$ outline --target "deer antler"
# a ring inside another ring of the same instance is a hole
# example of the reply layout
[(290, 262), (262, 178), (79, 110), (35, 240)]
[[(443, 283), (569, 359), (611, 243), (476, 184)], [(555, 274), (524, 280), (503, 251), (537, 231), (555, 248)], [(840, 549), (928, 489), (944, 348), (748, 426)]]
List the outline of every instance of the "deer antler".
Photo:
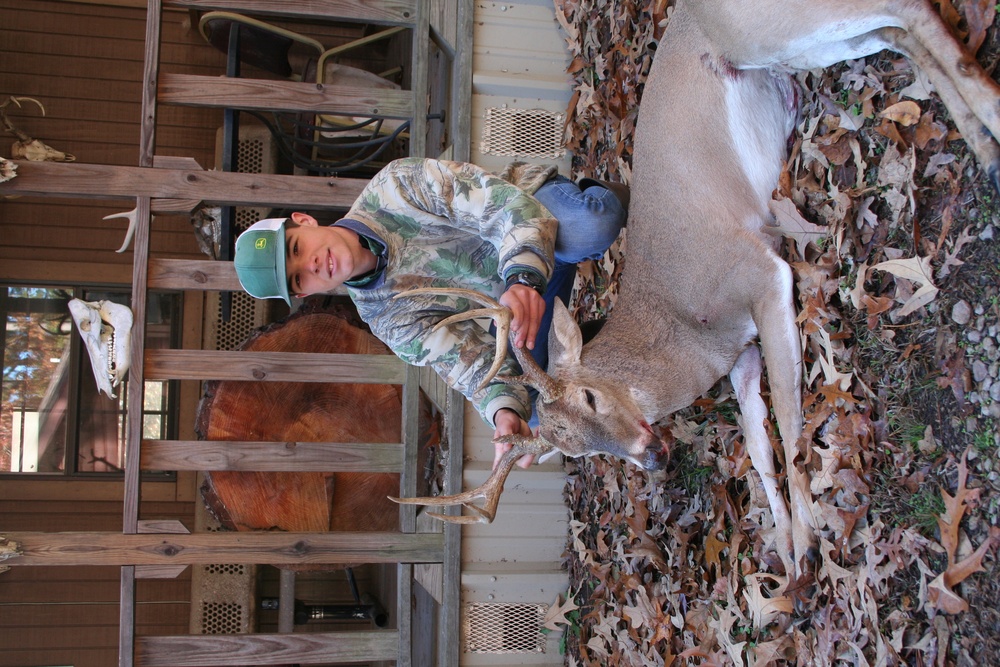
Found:
[[(481, 523), (491, 523), (494, 518), (498, 503), (504, 488), (504, 484), (516, 461), (524, 455), (541, 455), (553, 449), (553, 445), (540, 437), (529, 438), (517, 435), (510, 435), (500, 440), (512, 443), (513, 447), (505, 453), (487, 480), (480, 486), (475, 489), (454, 495), (431, 497), (405, 498), (388, 497), (396, 503), (430, 506), (444, 506), (461, 505), (472, 511), (474, 515), (461, 515), (453, 516), (430, 512), (429, 516), (445, 521), (462, 524)], [(486, 500), (481, 507), (476, 505), (474, 501), (480, 499)]]
[(394, 299), (426, 294), (443, 295), (463, 298), (482, 304), (484, 307), (452, 315), (440, 321), (433, 327), (432, 332), (456, 322), (485, 317), (490, 317), (496, 325), (496, 351), (494, 361), (486, 376), (475, 391), (480, 391), (495, 379), (505, 383), (532, 387), (537, 390), (543, 402), (549, 403), (563, 393), (561, 386), (541, 369), (530, 354), (520, 348), (514, 347), (514, 353), (522, 369), (522, 376), (497, 376), (506, 356), (511, 320), (511, 311), (495, 300), (488, 296), (470, 289), (427, 287), (408, 290), (393, 297)]
[[(476, 291), (459, 288), (440, 288), (431, 287), (408, 290), (393, 298), (407, 297), (420, 294), (435, 294), (466, 298), (486, 306), (450, 316), (434, 326), (434, 331), (455, 322), (489, 316), (496, 324), (497, 330), (495, 359), (486, 377), (479, 385), (477, 392), (495, 379), (505, 383), (534, 387), (544, 402), (550, 402), (562, 394), (562, 386), (545, 373), (528, 353), (520, 348), (514, 347), (514, 353), (522, 368), (522, 376), (498, 376), (499, 369), (506, 357), (511, 318), (511, 311), (495, 300)], [(504, 454), (485, 483), (473, 490), (448, 496), (409, 498), (403, 499), (390, 497), (395, 503), (431, 506), (444, 506), (461, 505), (473, 512), (474, 516), (464, 515), (452, 516), (429, 512), (432, 517), (454, 523), (492, 523), (506, 479), (517, 460), (526, 455), (541, 455), (554, 449), (554, 445), (540, 437), (529, 438), (518, 435), (508, 435), (498, 440), (512, 444), (512, 448)], [(473, 502), (484, 498), (484, 504), (480, 507)]]
[(134, 235), (137, 223), (137, 208), (133, 208), (132, 210), (108, 215), (103, 217), (102, 220), (107, 220), (119, 218), (123, 218), (128, 219), (129, 223), (122, 246), (115, 252), (120, 253), (125, 251), (131, 242)]

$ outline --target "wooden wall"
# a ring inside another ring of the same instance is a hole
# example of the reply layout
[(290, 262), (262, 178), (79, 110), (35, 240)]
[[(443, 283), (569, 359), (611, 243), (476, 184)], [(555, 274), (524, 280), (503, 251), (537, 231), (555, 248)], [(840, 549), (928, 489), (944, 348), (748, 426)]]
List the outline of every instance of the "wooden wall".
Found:
[[(45, 117), (30, 102), (22, 109), (8, 107), (8, 117), (22, 131), (76, 157), (80, 163), (138, 165), (140, 106), (146, 17), (144, 0), (73, 1), (65, 0), (0, 0), (0, 104), (10, 95), (36, 98), (45, 105)], [(0, 575), (0, 667), (54, 666), (101, 667), (117, 664), (119, 568), (15, 568)], [(134, 201), (120, 201), (20, 198), (0, 202), (0, 281), (132, 284), (132, 250), (117, 254), (127, 226), (124, 220), (102, 221), (103, 216), (132, 208)], [(121, 531), (122, 481), (27, 479), (0, 476), (0, 531)], [(156, 155), (192, 157), (206, 168), (214, 168), (216, 132), (222, 121), (220, 110), (162, 107), (158, 108)], [(175, 580), (141, 580), (138, 586), (137, 635), (187, 634), (189, 617), (190, 573)], [(164, 11), (161, 71), (208, 75), (224, 73), (224, 55), (203, 42), (187, 11)], [(192, 474), (178, 474), (176, 482), (144, 482), (140, 519), (177, 518), (193, 529), (195, 492)], [(166, 216), (155, 219), (151, 239), (152, 256), (202, 259), (186, 217)], [(332, 46), (362, 36), (363, 25), (307, 26), (282, 23)], [(343, 62), (381, 72), (408, 52), (408, 36), (384, 53), (371, 49)], [(201, 293), (185, 297), (184, 348), (201, 344)], [(182, 391), (181, 437), (192, 437), (194, 405), (201, 393), (197, 386)], [(9, 137), (0, 132), (0, 155), (9, 156)]]
[[(30, 103), (23, 109), (7, 107), (9, 119), (20, 129), (85, 163), (138, 165), (139, 122), (145, 31), (145, 2), (126, 7), (55, 0), (0, 0), (0, 103), (10, 95), (34, 97), (46, 105), (45, 117)], [(105, 215), (132, 208), (129, 201), (78, 200), (25, 198), (0, 202), (0, 280), (85, 280), (93, 282), (131, 283), (132, 252), (118, 253), (127, 225), (123, 220), (103, 221)], [(214, 168), (216, 132), (222, 121), (221, 110), (160, 106), (157, 115), (156, 155), (192, 157), (205, 168)], [(205, 43), (187, 11), (164, 10), (160, 64), (163, 72), (209, 75), (224, 73), (224, 54)], [(185, 216), (157, 216), (151, 239), (151, 253), (159, 257), (202, 258)], [(328, 47), (360, 37), (365, 27), (351, 23), (314, 26), (274, 21), (314, 37)], [(356, 58), (345, 58), (343, 62), (379, 72), (408, 48), (403, 37), (392, 42), (387, 56), (385, 44), (360, 50)], [(0, 155), (10, 154), (6, 136), (0, 136)]]
[[(36, 106), (8, 107), (8, 117), (21, 130), (87, 163), (137, 165), (138, 157), (140, 102), (145, 31), (144, 9), (43, 0), (0, 0), (0, 96), (30, 96), (44, 103), (47, 114), (42, 118)], [(102, 221), (104, 215), (130, 209), (134, 204), (127, 201), (48, 199), (23, 198), (0, 203), (0, 279), (82, 280), (131, 284), (132, 252), (117, 253), (127, 225), (124, 220)], [(159, 120), (158, 153), (193, 157), (204, 166), (213, 166), (215, 128), (221, 123), (220, 111), (165, 108)], [(189, 28), (187, 12), (168, 12), (164, 27), (163, 59), (182, 71), (203, 74), (218, 70), (222, 57)], [(152, 251), (165, 256), (202, 258), (185, 217), (159, 217), (153, 225)], [(0, 152), (8, 154), (7, 145)]]
[[(104, 667), (117, 664), (119, 615), (120, 567), (15, 567), (0, 575), (0, 667), (25, 667), (60, 665), (79, 667)], [(0, 531), (115, 531), (121, 529), (121, 502), (99, 501), (82, 502), (74, 501), (0, 501)], [(142, 580), (137, 587), (137, 633), (141, 635), (187, 634), (191, 585), (189, 568), (179, 578), (166, 580)], [(193, 515), (193, 503), (153, 502), (141, 505), (143, 518), (175, 518)]]
[[(16, 127), (62, 151), (74, 154), (79, 162), (131, 165), (138, 164), (139, 113), (145, 28), (145, 9), (41, 0), (0, 0), (0, 103), (10, 95), (34, 97), (45, 105), (45, 117), (30, 102), (21, 109), (8, 105), (8, 117)], [(89, 568), (15, 568), (0, 575), (0, 667), (47, 665), (103, 667), (117, 663), (120, 568)], [(102, 222), (102, 216), (129, 209), (133, 202), (20, 198), (0, 202), (0, 280), (131, 284), (132, 252), (114, 253), (123, 241), (125, 221)], [(27, 479), (8, 476), (0, 481), (0, 530), (33, 531), (122, 530), (121, 482)], [(174, 634), (188, 631), (190, 576), (187, 572), (177, 579), (139, 582), (137, 601), (138, 634)], [(175, 109), (163, 110), (160, 149), (163, 154), (192, 156), (211, 167), (218, 113)], [(193, 57), (186, 71), (206, 73), (222, 59), (186, 27), (187, 13), (173, 12), (166, 24), (164, 58), (178, 63)], [(192, 527), (194, 510), (192, 475), (177, 478), (190, 489), (177, 489), (177, 482), (157, 482), (144, 485), (155, 501), (142, 503), (141, 519), (179, 518)], [(163, 256), (202, 258), (186, 217), (157, 218), (151, 240), (154, 251)], [(9, 155), (10, 135), (0, 137), (0, 155)]]

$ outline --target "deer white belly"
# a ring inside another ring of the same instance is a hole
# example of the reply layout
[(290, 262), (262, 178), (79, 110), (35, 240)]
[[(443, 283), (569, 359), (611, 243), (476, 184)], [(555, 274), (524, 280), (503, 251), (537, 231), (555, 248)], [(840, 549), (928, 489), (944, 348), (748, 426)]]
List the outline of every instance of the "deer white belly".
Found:
[(788, 139), (794, 130), (797, 110), (795, 90), (787, 75), (775, 74), (768, 70), (734, 70), (726, 79), (725, 103), (726, 125), (731, 138), (731, 146), (753, 193), (759, 198), (759, 209), (765, 212), (787, 153)]

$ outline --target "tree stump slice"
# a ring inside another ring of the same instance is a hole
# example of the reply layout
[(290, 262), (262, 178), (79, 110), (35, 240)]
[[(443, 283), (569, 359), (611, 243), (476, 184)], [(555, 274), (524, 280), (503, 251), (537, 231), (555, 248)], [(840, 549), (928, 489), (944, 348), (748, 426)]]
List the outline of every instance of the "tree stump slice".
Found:
[[(401, 387), (393, 385), (360, 384), (217, 381), (208, 383), (199, 409), (196, 429), (201, 439), (214, 440), (345, 442), (401, 442)], [(399, 494), (399, 475), (386, 473), (302, 472), (251, 472), (217, 471), (208, 473), (202, 491), (207, 505), (224, 527), (235, 530), (281, 530), (295, 532), (352, 531), (397, 531), (399, 508), (386, 497)], [(283, 351), (358, 354), (392, 354), (375, 336), (329, 312), (300, 312), (255, 334), (240, 347), (247, 351)]]

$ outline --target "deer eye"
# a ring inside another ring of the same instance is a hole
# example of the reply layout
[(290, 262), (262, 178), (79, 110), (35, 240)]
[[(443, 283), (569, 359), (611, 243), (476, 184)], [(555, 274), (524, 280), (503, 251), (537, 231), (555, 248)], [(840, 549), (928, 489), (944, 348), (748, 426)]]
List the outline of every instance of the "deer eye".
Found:
[(584, 391), (586, 400), (588, 405), (591, 409), (596, 411), (596, 399), (594, 393), (589, 390), (585, 389)]

